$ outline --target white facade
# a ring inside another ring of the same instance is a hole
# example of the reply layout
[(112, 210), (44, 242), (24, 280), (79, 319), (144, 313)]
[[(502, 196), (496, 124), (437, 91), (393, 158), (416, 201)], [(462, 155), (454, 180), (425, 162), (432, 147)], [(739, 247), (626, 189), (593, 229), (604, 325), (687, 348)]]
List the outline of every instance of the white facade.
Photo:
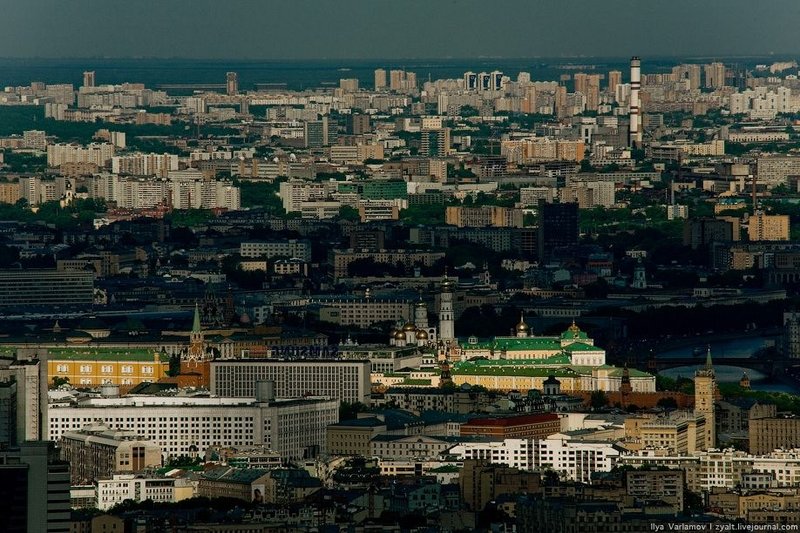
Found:
[(128, 174), (138, 176), (155, 176), (161, 178), (167, 177), (170, 171), (176, 171), (179, 167), (177, 155), (171, 154), (140, 153), (136, 154), (121, 156), (116, 156), (112, 158), (112, 172), (115, 174)]
[(48, 411), (48, 440), (58, 441), (65, 432), (77, 430), (92, 423), (101, 422), (111, 428), (134, 431), (158, 444), (165, 456), (202, 455), (209, 446), (265, 446), (288, 458), (302, 458), (307, 450), (324, 450), (326, 426), (338, 421), (338, 401), (315, 397), (298, 400), (279, 400), (268, 402), (258, 402), (252, 398), (189, 397), (167, 396), (136, 396), (134, 397), (85, 399), (73, 404), (51, 404)]
[(465, 443), (459, 444), (450, 449), (448, 454), (456, 457), (460, 460), (471, 459), (486, 459), (495, 464), (500, 464), (528, 471), (536, 469), (549, 468), (557, 472), (564, 478), (590, 484), (593, 472), (608, 472), (616, 465), (622, 449), (609, 442), (572, 441), (554, 438), (547, 439), (506, 439), (502, 441), (479, 443)]
[(101, 510), (107, 510), (127, 500), (132, 500), (137, 502), (148, 500), (155, 502), (172, 503), (176, 501), (176, 487), (189, 486), (188, 480), (179, 478), (146, 478), (138, 477), (132, 474), (119, 474), (108, 480), (98, 480), (96, 493), (97, 501), (97, 508)]
[[(237, 359), (211, 361), (210, 385), (212, 393), (232, 397), (252, 397), (255, 393), (255, 381), (274, 381), (276, 385), (276, 394), (280, 397), (301, 397), (308, 393), (332, 398), (339, 401), (370, 403), (371, 386), (369, 361), (308, 359), (302, 360), (252, 359)], [(284, 347), (290, 350), (315, 347)]]
[(94, 143), (84, 146), (58, 143), (60, 144), (52, 144), (47, 146), (47, 164), (51, 167), (57, 167), (65, 163), (91, 163), (101, 167), (107, 164), (114, 154), (114, 146), (109, 143)]
[(311, 261), (311, 246), (310, 242), (293, 239), (285, 241), (259, 242), (242, 242), (240, 245), (240, 255), (244, 258), (259, 258), (264, 257), (269, 258), (280, 257), (297, 258), (306, 261)]
[(619, 464), (637, 467), (646, 466), (654, 466), (685, 469), (686, 473), (687, 487), (694, 492), (709, 491), (716, 487), (733, 488), (742, 483), (742, 475), (750, 473), (766, 474), (774, 478), (776, 487), (800, 487), (800, 449), (777, 451), (764, 456), (754, 456), (741, 451), (728, 449), (726, 450), (711, 450), (686, 456), (669, 455), (662, 450), (643, 450), (637, 455), (625, 455), (620, 457)]

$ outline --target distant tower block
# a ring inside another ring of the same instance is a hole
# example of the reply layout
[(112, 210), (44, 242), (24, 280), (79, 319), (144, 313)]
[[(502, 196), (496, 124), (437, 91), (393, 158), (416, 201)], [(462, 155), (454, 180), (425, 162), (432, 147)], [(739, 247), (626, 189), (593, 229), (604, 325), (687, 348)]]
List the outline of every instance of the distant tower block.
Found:
[(95, 87), (96, 85), (95, 71), (84, 71), (83, 74), (83, 87)]
[(630, 64), (631, 72), (630, 116), (629, 141), (630, 148), (640, 148), (642, 141), (641, 113), (640, 106), (641, 70), (641, 64), (639, 56), (633, 56)]
[(238, 94), (239, 90), (238, 85), (238, 74), (235, 72), (228, 72), (226, 75), (226, 91), (227, 95), (232, 96)]

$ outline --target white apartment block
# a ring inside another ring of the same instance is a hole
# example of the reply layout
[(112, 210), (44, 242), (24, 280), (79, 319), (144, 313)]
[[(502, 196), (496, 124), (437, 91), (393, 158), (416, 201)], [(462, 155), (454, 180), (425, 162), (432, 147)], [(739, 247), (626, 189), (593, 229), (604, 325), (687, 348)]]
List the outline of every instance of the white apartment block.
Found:
[[(367, 328), (376, 323), (388, 321), (396, 322), (401, 319), (404, 323), (413, 320), (413, 303), (409, 300), (393, 298), (377, 298), (373, 297), (365, 298), (346, 296), (321, 296), (311, 298), (309, 303), (321, 306), (320, 316), (323, 320), (341, 325), (353, 325), (363, 328)], [(325, 311), (331, 309), (336, 312)]]
[(229, 182), (198, 179), (188, 180), (174, 180), (158, 178), (146, 178), (108, 174), (100, 174), (91, 178), (88, 182), (90, 196), (116, 202), (118, 207), (135, 209), (150, 208), (160, 204), (170, 203), (177, 209), (198, 208), (223, 208), (236, 211), (241, 205), (240, 189)]
[(136, 176), (154, 176), (159, 178), (163, 178), (167, 177), (170, 171), (177, 171), (179, 167), (178, 155), (170, 154), (141, 153), (122, 156), (116, 156), (112, 158), (112, 172), (115, 174), (126, 174)]
[(789, 176), (800, 176), (800, 157), (782, 156), (776, 156), (772, 157), (758, 157), (757, 164), (756, 174), (759, 181), (766, 184), (769, 188), (782, 184), (786, 184)]
[(329, 198), (331, 194), (337, 190), (338, 186), (338, 182), (317, 182), (290, 181), (286, 182), (282, 182), (279, 187), (279, 194), (286, 212), (296, 212), (301, 211), (302, 204), (308, 202), (320, 202)]
[(38, 130), (29, 130), (23, 132), (23, 147), (25, 148), (43, 151), (47, 149), (46, 135), (44, 131)]
[(462, 443), (451, 448), (447, 453), (461, 460), (470, 459), (486, 459), (495, 464), (500, 464), (523, 470), (530, 470), (549, 468), (571, 480), (591, 484), (591, 475), (596, 472), (608, 472), (616, 465), (623, 449), (609, 442), (574, 441), (555, 438), (547, 439), (507, 439), (500, 441), (477, 443)]
[(255, 396), (255, 385), (257, 381), (274, 381), (276, 385), (276, 394), (280, 397), (301, 397), (307, 394), (329, 397), (339, 401), (370, 403), (371, 386), (369, 361), (317, 359), (289, 360), (269, 359), (231, 359), (211, 361), (210, 387), (213, 394), (236, 398)]
[(369, 159), (375, 159), (380, 160), (384, 158), (384, 152), (383, 145), (379, 144), (360, 144), (355, 146), (342, 146), (336, 145), (330, 147), (330, 161), (335, 163), (348, 164), (360, 164)]
[(733, 488), (742, 483), (743, 475), (755, 473), (769, 476), (774, 482), (774, 487), (800, 487), (800, 449), (779, 450), (763, 456), (755, 456), (732, 449), (697, 452), (691, 455), (671, 455), (664, 450), (650, 449), (641, 451), (636, 455), (624, 455), (619, 458), (619, 464), (637, 467), (650, 466), (684, 469), (686, 473), (687, 488), (695, 492), (709, 491), (716, 487)]
[(58, 167), (65, 163), (91, 163), (101, 167), (105, 166), (111, 159), (114, 155), (114, 146), (109, 143), (92, 143), (86, 146), (59, 143), (47, 145), (47, 164), (51, 167)]
[(269, 259), (276, 257), (298, 258), (304, 261), (311, 261), (311, 242), (303, 240), (291, 239), (286, 241), (256, 242), (242, 242), (240, 245), (240, 255), (244, 258), (261, 258), (265, 257)]
[(107, 510), (127, 500), (132, 500), (138, 502), (148, 500), (158, 503), (172, 503), (196, 496), (196, 489), (187, 478), (151, 478), (139, 477), (133, 474), (115, 474), (112, 479), (98, 480), (96, 494), (96, 507), (101, 510)]
[[(111, 428), (136, 432), (144, 438), (151, 440), (160, 446), (164, 455), (168, 457), (183, 455), (197, 456), (203, 454), (211, 446), (229, 447), (264, 446), (279, 453), (283, 457), (300, 459), (325, 450), (325, 427), (338, 421), (339, 401), (320, 397), (310, 397), (299, 399), (283, 399), (258, 402), (253, 391), (249, 397), (232, 398), (179, 396), (135, 396), (115, 398), (89, 398), (67, 403), (52, 403), (48, 410), (48, 440), (58, 441), (65, 433), (99, 422)], [(256, 385), (250, 382), (251, 391)]]

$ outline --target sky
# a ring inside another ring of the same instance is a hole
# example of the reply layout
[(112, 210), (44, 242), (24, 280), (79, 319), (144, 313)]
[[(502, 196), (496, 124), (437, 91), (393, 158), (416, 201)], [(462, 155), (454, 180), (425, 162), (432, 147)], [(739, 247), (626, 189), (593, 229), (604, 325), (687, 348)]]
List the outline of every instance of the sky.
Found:
[(800, 0), (291, 0), (0, 0), (0, 57), (170, 57), (224, 59), (356, 59), (505, 57), (510, 58), (582, 56), (697, 56), (790, 55), (800, 53), (800, 39), (795, 38), (800, 24)]

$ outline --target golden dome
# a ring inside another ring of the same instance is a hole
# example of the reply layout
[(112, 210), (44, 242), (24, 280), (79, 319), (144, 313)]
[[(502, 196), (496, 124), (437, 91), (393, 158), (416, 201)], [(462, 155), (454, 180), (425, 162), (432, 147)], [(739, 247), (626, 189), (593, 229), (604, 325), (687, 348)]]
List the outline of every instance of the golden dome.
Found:
[(416, 339), (419, 340), (427, 340), (428, 338), (428, 333), (421, 329), (416, 332)]
[(574, 320), (573, 320), (572, 324), (568, 329), (568, 331), (574, 335), (578, 334), (581, 330), (580, 329), (576, 324)]
[(521, 314), (520, 321), (516, 326), (515, 328), (517, 332), (526, 332), (530, 330), (529, 326), (524, 322), (524, 318)]
[(409, 322), (410, 323), (406, 323), (403, 327), (402, 330), (406, 332), (410, 331), (414, 331), (416, 330), (416, 326), (413, 323)]
[(390, 338), (393, 338), (399, 330), (395, 328), (392, 328), (389, 334)]
[(394, 339), (397, 340), (405, 340), (405, 334), (401, 331), (397, 331), (394, 336)]
[(416, 302), (415, 307), (418, 308), (425, 308), (426, 306), (425, 302), (420, 300), (421, 301)]

